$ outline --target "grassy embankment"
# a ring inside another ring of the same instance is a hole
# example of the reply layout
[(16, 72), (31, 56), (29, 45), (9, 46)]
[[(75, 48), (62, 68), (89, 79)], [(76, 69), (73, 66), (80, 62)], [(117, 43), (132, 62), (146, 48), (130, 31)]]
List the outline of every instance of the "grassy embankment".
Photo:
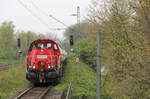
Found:
[(89, 99), (95, 99), (96, 97), (96, 72), (95, 72), (85, 64), (81, 62), (79, 63), (75, 63), (74, 65), (73, 61), (73, 57), (71, 54), (68, 58), (67, 65), (65, 69), (65, 73), (64, 76), (61, 81), (59, 85), (57, 85), (54, 89), (61, 91), (63, 90), (67, 90), (69, 83), (69, 81), (72, 77), (72, 94), (73, 98), (78, 97), (78, 98), (82, 98), (83, 96), (87, 96), (91, 98)]
[(28, 85), (30, 83), (26, 80), (25, 75), (25, 65), (20, 65), (22, 66), (13, 67), (8, 70), (9, 71), (4, 71), (0, 72), (0, 99), (10, 99), (11, 96), (17, 91), (21, 88), (22, 88)]

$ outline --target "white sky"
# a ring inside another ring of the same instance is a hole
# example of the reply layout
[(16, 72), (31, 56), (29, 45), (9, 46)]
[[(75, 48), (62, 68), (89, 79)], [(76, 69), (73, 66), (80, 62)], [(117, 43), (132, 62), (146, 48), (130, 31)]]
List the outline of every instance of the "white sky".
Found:
[[(75, 16), (71, 16), (71, 14), (76, 13), (77, 7), (78, 6), (80, 6), (81, 14), (81, 20), (83, 19), (86, 14), (88, 10), (88, 5), (90, 4), (91, 0), (20, 0), (34, 15), (39, 17), (42, 21), (42, 22), (31, 14), (31, 13), (19, 3), (19, 0), (0, 0), (0, 24), (4, 21), (13, 21), (13, 22), (16, 27), (16, 28), (14, 29), (19, 30), (17, 29), (27, 31), (29, 30), (32, 31), (36, 33), (41, 33), (45, 34), (48, 32), (58, 33), (56, 34), (61, 37), (63, 36), (61, 35), (63, 31), (48, 30), (50, 29), (48, 28), (66, 28), (66, 27), (47, 16), (50, 14), (57, 18), (69, 26), (69, 25), (77, 23), (76, 22), (76, 18)], [(39, 8), (36, 8), (37, 7)]]

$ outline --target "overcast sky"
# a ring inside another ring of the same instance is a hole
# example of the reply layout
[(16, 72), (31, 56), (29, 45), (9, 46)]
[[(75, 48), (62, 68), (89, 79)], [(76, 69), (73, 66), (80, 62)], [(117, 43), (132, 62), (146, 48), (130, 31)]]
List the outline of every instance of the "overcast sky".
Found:
[(59, 37), (61, 35), (63, 31), (58, 31), (50, 29), (53, 28), (67, 28), (54, 20), (48, 16), (50, 14), (57, 18), (63, 22), (67, 25), (75, 24), (76, 22), (76, 18), (75, 16), (71, 16), (71, 14), (76, 13), (77, 7), (78, 6), (80, 6), (81, 14), (81, 20), (83, 19), (86, 14), (88, 10), (88, 7), (91, 1), (92, 0), (20, 0), (22, 2), (19, 2), (19, 0), (1, 0), (0, 1), (0, 24), (4, 21), (13, 21), (13, 22), (16, 27), (16, 28), (14, 29), (19, 30), (17, 29), (27, 31), (29, 30), (37, 33), (41, 33), (46, 34), (47, 32), (51, 32), (59, 34)]

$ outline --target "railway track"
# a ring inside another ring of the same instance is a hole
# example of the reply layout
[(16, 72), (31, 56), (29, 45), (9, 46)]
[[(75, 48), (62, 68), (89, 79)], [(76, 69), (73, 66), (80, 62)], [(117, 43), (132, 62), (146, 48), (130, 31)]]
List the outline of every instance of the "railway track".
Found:
[(51, 86), (49, 87), (30, 87), (21, 93), (16, 97), (13, 99), (62, 99), (63, 95), (63, 93), (61, 92), (59, 92), (51, 90), (52, 87)]
[(0, 65), (0, 71), (8, 70), (10, 67), (17, 66), (21, 64), (19, 63), (8, 63), (10, 64), (6, 64)]

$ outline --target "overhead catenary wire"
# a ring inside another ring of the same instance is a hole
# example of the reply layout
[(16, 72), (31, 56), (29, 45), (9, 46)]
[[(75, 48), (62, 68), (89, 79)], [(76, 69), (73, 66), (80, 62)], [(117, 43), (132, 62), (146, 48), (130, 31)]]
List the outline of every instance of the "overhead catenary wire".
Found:
[(67, 27), (69, 27), (69, 29), (73, 30), (71, 31), (76, 31), (71, 27), (70, 27), (56, 18), (54, 16), (50, 15), (48, 15), (56, 21)]
[(67, 25), (63, 22), (58, 19), (51, 14), (47, 15), (49, 14), (45, 14), (47, 13), (45, 12), (38, 7), (35, 3), (34, 4), (32, 0), (31, 0), (31, 3), (34, 7), (36, 9), (39, 11), (41, 11), (41, 13), (45, 15), (50, 17), (59, 23), (65, 26), (66, 27), (68, 27), (68, 25)]
[[(18, 0), (18, 1), (27, 11), (31, 13), (31, 15), (38, 19), (38, 20), (50, 30), (63, 30), (66, 28), (49, 28), (48, 24), (46, 23), (38, 16), (31, 10), (26, 6), (28, 5), (26, 5), (20, 0)], [(49, 17), (50, 17), (59, 23), (60, 23), (66, 27), (68, 28), (68, 26), (70, 30), (75, 31), (75, 30), (64, 23), (50, 14)], [(41, 9), (39, 8), (32, 2), (32, 4), (36, 9), (40, 9), (38, 11)], [(43, 11), (41, 12), (44, 14), (46, 14), (47, 17), (47, 14)]]
[(32, 1), (30, 1), (33, 7), (38, 11), (39, 11), (44, 15), (48, 16), (48, 14), (42, 10), (31, 0)]
[[(34, 8), (38, 11), (40, 11), (43, 15), (47, 16), (49, 15), (48, 14), (37, 6), (37, 4), (36, 4), (31, 0), (31, 3)], [(50, 29), (55, 31), (58, 30), (65, 30), (67, 28), (52, 28)], [(58, 41), (60, 42), (59, 39)], [(49, 18), (50, 17), (48, 17), (48, 18)], [(57, 36), (57, 35), (56, 34), (56, 36)]]
[[(42, 23), (44, 25), (50, 30), (53, 30), (54, 28), (49, 28), (49, 26), (46, 22), (45, 24), (45, 21), (44, 21), (31, 10), (26, 6), (28, 5), (26, 5), (20, 0), (17, 1), (20, 3), (29, 13), (30, 11), (30, 14), (36, 18), (37, 20), (38, 18), (38, 21)], [(57, 29), (58, 29), (59, 28), (57, 28)], [(55, 29), (56, 29), (56, 28), (55, 28)]]
[[(37, 10), (42, 12), (40, 13), (42, 13), (47, 16), (47, 15), (56, 21), (66, 27), (69, 27), (68, 25), (67, 25), (63, 22), (58, 19), (51, 14), (48, 15), (49, 14), (45, 14), (47, 13), (45, 12), (38, 7), (35, 3), (34, 4), (32, 0), (31, 1), (31, 2), (35, 9), (37, 9)], [(57, 30), (62, 30), (67, 28), (57, 28)], [(74, 29), (70, 27), (71, 31), (76, 31)]]
[[(63, 25), (68, 28), (68, 26), (70, 30), (71, 29), (72, 31), (76, 31), (75, 30), (67, 25), (63, 22), (56, 18), (51, 14), (47, 15), (46, 12), (45, 12), (38, 7), (35, 3), (34, 4), (32, 0), (31, 1), (31, 2), (35, 9), (42, 12), (43, 14), (50, 17), (59, 23)], [(58, 29), (54, 29), (57, 30), (62, 30), (67, 28), (56, 28)]]
[(56, 21), (67, 27), (69, 26), (67, 25), (56, 18), (50, 14), (49, 16), (55, 20)]

